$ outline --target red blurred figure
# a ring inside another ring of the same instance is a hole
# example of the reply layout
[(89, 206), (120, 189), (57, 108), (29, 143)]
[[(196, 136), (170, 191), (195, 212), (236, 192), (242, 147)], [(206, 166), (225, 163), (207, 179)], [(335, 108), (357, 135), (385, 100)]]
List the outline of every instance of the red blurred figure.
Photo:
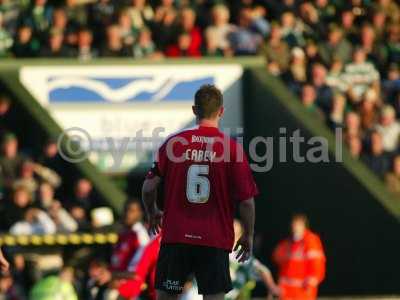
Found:
[(318, 286), (324, 278), (325, 274), (325, 263), (326, 259), (321, 241), (319, 237), (308, 229), (308, 225), (307, 216), (298, 214), (292, 218), (291, 226), (292, 236), (280, 242), (274, 251), (273, 258), (279, 268), (279, 285), (281, 294), (280, 299), (285, 300), (312, 300), (317, 298), (318, 290)]
[(190, 8), (186, 8), (181, 11), (180, 20), (180, 33), (177, 38), (177, 43), (168, 47), (165, 54), (170, 57), (177, 57), (181, 56), (194, 57), (198, 57), (202, 55), (200, 49), (202, 42), (202, 34), (200, 28), (195, 24), (196, 18), (196, 14), (194, 10)]
[(145, 247), (139, 260), (135, 267), (132, 269), (128, 269), (129, 272), (133, 272), (134, 276), (133, 279), (124, 281), (121, 284), (118, 289), (121, 296), (128, 299), (136, 299), (140, 294), (142, 290), (144, 284), (147, 284), (147, 293), (150, 300), (156, 300), (155, 279), (156, 266), (160, 248), (161, 234), (157, 234), (159, 235), (154, 236), (148, 245)]

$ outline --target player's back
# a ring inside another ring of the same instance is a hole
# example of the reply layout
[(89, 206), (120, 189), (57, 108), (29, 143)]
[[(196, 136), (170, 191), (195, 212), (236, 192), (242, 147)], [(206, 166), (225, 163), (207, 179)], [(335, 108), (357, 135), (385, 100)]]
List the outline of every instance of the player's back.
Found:
[(167, 139), (160, 149), (158, 155), (158, 169), (164, 179), (164, 209), (163, 232), (163, 243), (181, 243), (207, 246), (231, 250), (233, 242), (233, 230), (232, 226), (235, 201), (254, 196), (256, 190), (247, 161), (243, 153), (242, 147), (233, 140), (222, 133), (218, 128), (198, 126), (180, 132)]

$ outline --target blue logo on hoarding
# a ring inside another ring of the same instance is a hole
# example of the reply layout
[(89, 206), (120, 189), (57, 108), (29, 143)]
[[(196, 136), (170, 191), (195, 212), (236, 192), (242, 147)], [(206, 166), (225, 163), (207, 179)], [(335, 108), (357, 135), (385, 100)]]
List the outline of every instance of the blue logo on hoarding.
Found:
[(153, 76), (129, 77), (119, 77), (121, 78), (112, 77), (108, 78), (104, 77), (95, 77), (87, 76), (83, 77), (75, 76), (54, 76), (49, 78), (47, 82), (49, 87), (49, 101), (52, 103), (75, 102), (92, 102), (115, 103), (138, 102), (163, 101), (191, 101), (196, 90), (203, 84), (213, 84), (215, 80), (213, 76), (204, 76), (191, 80), (177, 79), (170, 77), (166, 79)]

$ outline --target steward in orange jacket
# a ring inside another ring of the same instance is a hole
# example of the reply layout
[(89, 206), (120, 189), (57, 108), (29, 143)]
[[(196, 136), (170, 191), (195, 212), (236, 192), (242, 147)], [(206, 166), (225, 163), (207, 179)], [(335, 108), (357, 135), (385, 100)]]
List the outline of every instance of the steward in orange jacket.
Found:
[(321, 241), (319, 237), (308, 229), (307, 220), (306, 216), (302, 215), (295, 215), (292, 220), (291, 226), (292, 236), (280, 242), (274, 251), (273, 258), (279, 269), (279, 277), (280, 299), (285, 300), (313, 300), (317, 298), (318, 290), (318, 286), (324, 278), (325, 274), (325, 263), (326, 259)]

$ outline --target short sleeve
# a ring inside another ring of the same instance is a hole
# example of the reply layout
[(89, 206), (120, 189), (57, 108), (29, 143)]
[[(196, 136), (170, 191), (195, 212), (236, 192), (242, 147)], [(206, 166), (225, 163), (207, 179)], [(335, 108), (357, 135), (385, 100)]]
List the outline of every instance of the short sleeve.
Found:
[(167, 165), (168, 159), (166, 151), (166, 147), (165, 143), (156, 151), (155, 155), (155, 159), (151, 168), (146, 175), (146, 179), (150, 179), (156, 176), (160, 177), (164, 177), (166, 172)]
[(231, 159), (231, 173), (229, 174), (232, 180), (233, 196), (236, 200), (240, 202), (251, 198), (257, 196), (259, 192), (251, 171), (246, 155), (241, 145), (235, 142), (234, 142)]

